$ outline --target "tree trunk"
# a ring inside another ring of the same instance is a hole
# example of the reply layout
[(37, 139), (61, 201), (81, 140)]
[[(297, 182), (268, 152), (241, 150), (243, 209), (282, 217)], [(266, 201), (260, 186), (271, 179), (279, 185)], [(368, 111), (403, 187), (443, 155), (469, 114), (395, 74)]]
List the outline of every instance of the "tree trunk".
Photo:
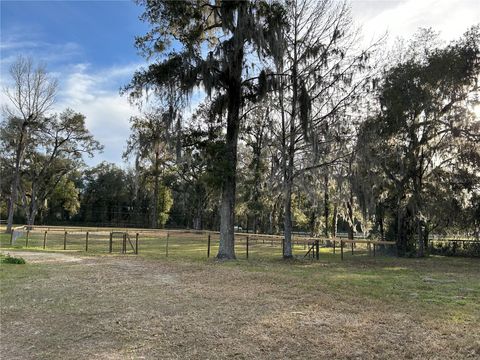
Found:
[(27, 223), (29, 226), (33, 226), (35, 223), (35, 219), (38, 211), (35, 201), (31, 206), (31, 207), (27, 221)]
[(154, 186), (153, 201), (151, 225), (152, 228), (157, 228), (158, 226), (158, 212), (159, 190), (159, 151), (158, 144), (156, 144), (154, 170)]
[(20, 176), (18, 164), (16, 164), (14, 179), (11, 189), (11, 193), (8, 212), (7, 225), (6, 232), (10, 232), (12, 231), (13, 223), (13, 218), (15, 210), (15, 204), (18, 194), (18, 189), (20, 178)]
[(270, 224), (270, 228), (269, 232), (270, 234), (274, 234), (278, 233), (278, 223), (277, 210), (279, 205), (278, 202), (279, 199), (275, 199), (272, 210), (271, 210), (269, 218)]
[(176, 162), (180, 162), (182, 155), (182, 132), (181, 117), (177, 115), (176, 130), (176, 142), (175, 146), (176, 154)]
[(316, 205), (314, 205), (310, 213), (310, 219), (309, 223), (310, 231), (310, 236), (313, 237), (315, 236), (315, 231), (316, 215)]
[[(295, 155), (296, 125), (298, 93), (298, 72), (297, 49), (297, 28), (295, 25), (294, 32), (293, 56), (291, 81), (292, 85), (291, 116), (290, 121), (288, 143), (288, 150), (286, 147), (286, 143), (284, 143), (284, 148), (288, 153), (283, 155), (285, 168), (284, 169), (284, 235), (283, 258), (286, 259), (293, 257), (292, 250), (292, 229), (291, 206), (291, 201), (293, 182), (294, 161)], [(284, 110), (282, 106), (282, 123), (285, 124), (284, 119)], [(286, 130), (284, 125), (282, 130)], [(283, 88), (282, 90), (282, 98), (283, 96)]]
[(24, 141), (26, 136), (27, 128), (27, 121), (23, 121), (19, 142), (16, 151), (15, 157), (14, 180), (12, 184), (11, 191), (11, 197), (9, 205), (6, 232), (11, 232), (13, 225), (13, 218), (15, 210), (15, 203), (17, 199), (18, 195), (18, 189), (20, 182), (20, 164), (23, 156), (24, 148)]
[(222, 195), (220, 207), (220, 243), (217, 258), (222, 259), (235, 259), (234, 237), (235, 204), (236, 182), (237, 145), (239, 126), (238, 120), (240, 96), (236, 96), (236, 102), (231, 95), (229, 98), (229, 111), (227, 119), (227, 132), (226, 137), (225, 152), (227, 168), (224, 177), (222, 187)]
[(396, 236), (397, 250), (400, 256), (405, 256), (406, 252), (406, 243), (404, 234), (403, 229), (403, 221), (404, 223), (402, 211), (400, 207), (400, 204), (398, 204), (397, 213), (397, 227), (396, 232), (397, 232)]
[(353, 190), (351, 186), (350, 185), (350, 190), (349, 199), (347, 203), (348, 217), (349, 220), (348, 237), (351, 240), (355, 239), (354, 238), (354, 225), (353, 206)]
[(324, 178), (324, 211), (325, 231), (325, 237), (329, 238), (329, 225), (328, 227), (329, 221), (328, 222), (329, 215), (329, 192), (328, 194), (329, 178), (327, 173)]
[(338, 208), (337, 204), (334, 204), (333, 214), (332, 223), (332, 234), (333, 238), (336, 238), (337, 234), (338, 213)]
[(240, 120), (239, 116), (241, 100), (242, 73), (244, 52), (244, 41), (242, 33), (245, 19), (246, 3), (240, 3), (238, 13), (237, 27), (233, 37), (233, 47), (231, 60), (229, 66), (230, 67), (227, 93), (228, 97), (227, 112), (227, 126), (226, 139), (224, 153), (224, 159), (226, 166), (222, 187), (222, 195), (220, 207), (220, 239), (219, 250), (217, 256), (218, 259), (235, 259), (234, 236), (236, 181), (237, 148)]
[(424, 238), (422, 228), (422, 223), (419, 218), (416, 221), (417, 225), (418, 245), (418, 257), (424, 257), (425, 255), (425, 251)]
[(292, 246), (291, 242), (292, 234), (292, 220), (291, 211), (292, 189), (292, 185), (291, 181), (287, 180), (284, 187), (284, 239), (283, 254), (283, 258), (293, 258), (292, 251)]
[(381, 242), (382, 241), (386, 240), (385, 239), (385, 238), (384, 221), (383, 216), (379, 218), (380, 235)]

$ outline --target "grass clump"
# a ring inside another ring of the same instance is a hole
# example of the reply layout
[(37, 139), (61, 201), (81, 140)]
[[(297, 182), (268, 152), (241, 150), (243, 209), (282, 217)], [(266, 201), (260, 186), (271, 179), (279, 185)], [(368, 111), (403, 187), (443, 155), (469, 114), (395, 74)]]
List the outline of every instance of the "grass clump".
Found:
[(0, 258), (0, 263), (5, 264), (26, 264), (26, 262), (23, 258), (19, 257), (13, 257), (8, 254), (5, 256), (2, 255)]

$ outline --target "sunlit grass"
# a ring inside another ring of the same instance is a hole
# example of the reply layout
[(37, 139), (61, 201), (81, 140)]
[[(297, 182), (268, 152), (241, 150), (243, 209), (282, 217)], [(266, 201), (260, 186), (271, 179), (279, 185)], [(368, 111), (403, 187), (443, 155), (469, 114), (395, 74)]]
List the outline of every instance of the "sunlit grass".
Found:
[[(293, 251), (296, 259), (286, 262), (282, 258), (282, 249), (280, 243), (262, 240), (249, 242), (249, 257), (246, 259), (246, 240), (241, 238), (236, 241), (236, 252), (237, 260), (232, 262), (222, 262), (219, 266), (239, 268), (250, 273), (266, 274), (273, 283), (288, 283), (293, 281), (306, 290), (313, 290), (320, 285), (329, 291), (337, 293), (349, 298), (368, 299), (395, 304), (403, 308), (411, 307), (425, 313), (435, 314), (455, 322), (470, 321), (480, 318), (480, 265), (478, 260), (432, 256), (424, 259), (405, 259), (383, 256), (378, 252), (376, 257), (360, 246), (354, 250), (353, 256), (350, 247), (344, 249), (344, 262), (340, 257), (340, 250), (338, 246), (334, 255), (332, 247), (321, 247), (319, 262), (311, 258), (303, 258), (308, 249), (302, 244), (295, 244)], [(165, 262), (198, 263), (206, 266), (219, 265), (215, 258), (218, 251), (218, 236), (211, 236), (210, 258), (207, 258), (207, 234), (170, 233), (167, 251), (167, 236), (139, 236), (139, 254), (135, 256), (128, 242), (126, 257), (137, 257)], [(10, 238), (9, 234), (0, 234), (0, 245), (2, 250), (20, 250), (57, 252), (81, 255), (109, 256), (109, 233), (98, 235), (90, 234), (88, 252), (85, 252), (85, 234), (67, 235), (67, 250), (63, 250), (64, 242), (64, 233), (47, 234), (46, 250), (43, 249), (43, 233), (30, 233), (27, 247), (25, 237), (18, 238), (14, 246), (9, 246)], [(112, 255), (118, 256), (121, 252), (122, 241), (121, 237), (114, 237)], [(133, 236), (130, 241), (135, 245)]]

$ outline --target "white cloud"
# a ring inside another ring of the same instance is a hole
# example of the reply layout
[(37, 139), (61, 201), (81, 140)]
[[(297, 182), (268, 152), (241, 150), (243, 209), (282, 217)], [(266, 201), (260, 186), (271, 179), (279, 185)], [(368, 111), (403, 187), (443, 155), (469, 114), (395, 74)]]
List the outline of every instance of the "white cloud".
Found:
[(353, 15), (357, 18), (357, 22), (363, 23), (363, 32), (367, 41), (373, 38), (377, 38), (388, 30), (391, 39), (398, 37), (409, 38), (417, 31), (419, 27), (431, 27), (436, 31), (440, 31), (443, 39), (448, 41), (458, 38), (471, 26), (480, 22), (480, 2), (476, 0), (414, 0), (392, 1), (373, 1), (357, 0), (352, 3), (353, 7)]
[(61, 111), (68, 107), (85, 115), (87, 127), (97, 139), (105, 146), (104, 153), (86, 161), (92, 166), (104, 160), (111, 162), (122, 163), (121, 156), (125, 148), (126, 141), (129, 135), (129, 120), (132, 115), (138, 115), (138, 110), (129, 104), (127, 98), (119, 95), (118, 89), (127, 82), (129, 77), (138, 66), (133, 64), (122, 67), (117, 66), (92, 72), (89, 64), (77, 64), (71, 68), (71, 72), (64, 74), (58, 102), (54, 110)]
[(37, 62), (48, 64), (57, 64), (61, 62), (70, 60), (75, 58), (82, 54), (83, 50), (81, 46), (74, 42), (70, 42), (59, 44), (37, 41), (8, 41), (2, 41), (0, 44), (0, 50), (2, 54), (0, 62), (2, 69), (3, 69), (13, 63), (19, 55), (35, 58)]

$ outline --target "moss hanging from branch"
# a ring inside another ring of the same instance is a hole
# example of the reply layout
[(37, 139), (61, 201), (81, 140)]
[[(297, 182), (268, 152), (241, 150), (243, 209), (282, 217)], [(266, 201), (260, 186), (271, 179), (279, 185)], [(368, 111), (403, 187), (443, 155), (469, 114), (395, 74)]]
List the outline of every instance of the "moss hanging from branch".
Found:
[(306, 141), (309, 141), (310, 124), (309, 120), (311, 112), (311, 99), (309, 95), (304, 82), (302, 82), (300, 87), (299, 100), (299, 111), (300, 119), (302, 127)]

